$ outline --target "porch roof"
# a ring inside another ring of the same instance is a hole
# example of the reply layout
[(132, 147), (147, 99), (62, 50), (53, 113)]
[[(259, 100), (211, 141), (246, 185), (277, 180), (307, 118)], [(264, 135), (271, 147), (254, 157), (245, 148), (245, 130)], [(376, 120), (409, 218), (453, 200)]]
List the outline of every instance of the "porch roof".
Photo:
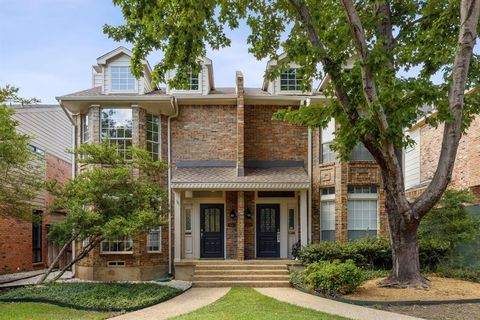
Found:
[(178, 168), (173, 172), (172, 185), (173, 189), (201, 189), (232, 190), (242, 189), (259, 190), (304, 190), (309, 188), (310, 184), (310, 180), (307, 173), (303, 167), (281, 167), (259, 168), (245, 168), (245, 176), (237, 176), (237, 171), (235, 167), (198, 167), (194, 168)]

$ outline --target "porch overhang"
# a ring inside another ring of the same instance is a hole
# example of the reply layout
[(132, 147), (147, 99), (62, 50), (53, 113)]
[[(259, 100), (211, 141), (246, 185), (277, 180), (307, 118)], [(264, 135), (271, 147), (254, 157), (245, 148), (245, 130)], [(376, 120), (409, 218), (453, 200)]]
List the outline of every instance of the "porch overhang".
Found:
[(173, 189), (182, 190), (307, 190), (310, 186), (310, 180), (307, 173), (303, 167), (286, 167), (264, 168), (246, 168), (245, 176), (237, 176), (235, 167), (202, 167), (200, 168), (178, 168), (174, 171), (171, 185)]

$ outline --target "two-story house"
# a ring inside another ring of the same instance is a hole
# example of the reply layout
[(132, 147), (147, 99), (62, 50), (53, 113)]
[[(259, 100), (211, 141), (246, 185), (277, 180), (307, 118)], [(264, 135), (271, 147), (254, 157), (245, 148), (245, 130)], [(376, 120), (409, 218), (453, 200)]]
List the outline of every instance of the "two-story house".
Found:
[[(63, 212), (46, 213), (53, 199), (45, 190), (41, 190), (31, 202), (34, 219), (30, 221), (5, 217), (0, 217), (0, 274), (5, 274), (24, 271), (41, 270), (49, 266), (59, 251), (58, 247), (47, 240), (47, 235), (50, 225), (57, 222), (63, 218)], [(50, 181), (54, 179), (61, 184), (65, 182), (71, 177), (72, 167), (71, 155), (66, 151), (72, 149), (72, 125), (64, 111), (57, 105), (15, 105), (11, 107), (16, 111), (12, 118), (18, 121), (17, 132), (31, 136), (29, 148), (38, 155), (38, 174), (45, 180)], [(59, 263), (64, 264), (71, 259), (68, 252)]]
[[(363, 147), (356, 148), (350, 162), (340, 161), (329, 148), (334, 132), (334, 124), (323, 130), (312, 130), (290, 123), (272, 120), (273, 113), (281, 108), (322, 103), (327, 101), (320, 89), (303, 93), (296, 71), (298, 66), (290, 63), (290, 69), (271, 81), (265, 81), (262, 88), (246, 88), (242, 72), (235, 72), (235, 87), (217, 88), (214, 82), (213, 62), (207, 58), (201, 58), (202, 68), (200, 74), (190, 74), (189, 89), (157, 88), (151, 81), (149, 64), (144, 60), (144, 76), (137, 80), (130, 74), (130, 50), (120, 47), (98, 58), (93, 68), (93, 88), (56, 98), (73, 115), (77, 125), (76, 144), (108, 141), (119, 146), (119, 153), (132, 145), (145, 146), (154, 157), (167, 161), (170, 167), (165, 185), (169, 191), (171, 210), (168, 225), (135, 238), (105, 242), (77, 265), (77, 277), (97, 280), (150, 279), (174, 272), (178, 279), (192, 279), (197, 265), (204, 261), (261, 261), (271, 259), (284, 262), (291, 258), (292, 246), (299, 241), (304, 245), (312, 242), (353, 239), (368, 235), (385, 234), (386, 227), (379, 170)], [(278, 63), (274, 60), (268, 63), (267, 69)]]

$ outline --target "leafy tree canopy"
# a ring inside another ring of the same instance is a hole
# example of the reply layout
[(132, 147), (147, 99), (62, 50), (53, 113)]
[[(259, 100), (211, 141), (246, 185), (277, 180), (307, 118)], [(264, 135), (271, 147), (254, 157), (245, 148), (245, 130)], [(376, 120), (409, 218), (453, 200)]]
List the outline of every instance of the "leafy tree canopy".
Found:
[(31, 218), (32, 202), (43, 185), (44, 169), (44, 158), (28, 149), (31, 139), (29, 136), (18, 132), (17, 129), (19, 122), (14, 119), (15, 110), (7, 105), (8, 102), (26, 104), (39, 102), (37, 99), (25, 99), (18, 96), (18, 88), (7, 86), (0, 89), (0, 195), (0, 216), (15, 217), (25, 219)]

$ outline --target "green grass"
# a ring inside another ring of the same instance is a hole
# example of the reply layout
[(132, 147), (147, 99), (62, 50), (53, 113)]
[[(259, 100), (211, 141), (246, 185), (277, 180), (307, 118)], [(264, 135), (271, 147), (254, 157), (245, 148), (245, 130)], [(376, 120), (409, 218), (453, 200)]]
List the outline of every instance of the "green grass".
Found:
[(10, 290), (0, 295), (0, 301), (13, 300), (17, 301), (38, 302), (49, 302), (53, 304), (81, 309), (101, 311), (112, 311), (133, 310), (138, 309), (162, 302), (171, 298), (181, 293), (181, 290), (151, 283), (131, 284), (133, 283), (56, 283), (51, 285), (41, 286), (31, 286)]
[(188, 314), (174, 318), (184, 320), (196, 320), (227, 319), (231, 320), (235, 319), (242, 320), (282, 319), (297, 320), (307, 319), (334, 320), (347, 319), (342, 317), (327, 314), (285, 303), (263, 295), (250, 288), (233, 288), (222, 298), (210, 305)]
[(83, 311), (41, 303), (6, 303), (0, 302), (0, 320), (29, 320), (33, 319), (38, 320), (56, 320), (79, 319), (106, 319), (110, 314), (91, 311)]

